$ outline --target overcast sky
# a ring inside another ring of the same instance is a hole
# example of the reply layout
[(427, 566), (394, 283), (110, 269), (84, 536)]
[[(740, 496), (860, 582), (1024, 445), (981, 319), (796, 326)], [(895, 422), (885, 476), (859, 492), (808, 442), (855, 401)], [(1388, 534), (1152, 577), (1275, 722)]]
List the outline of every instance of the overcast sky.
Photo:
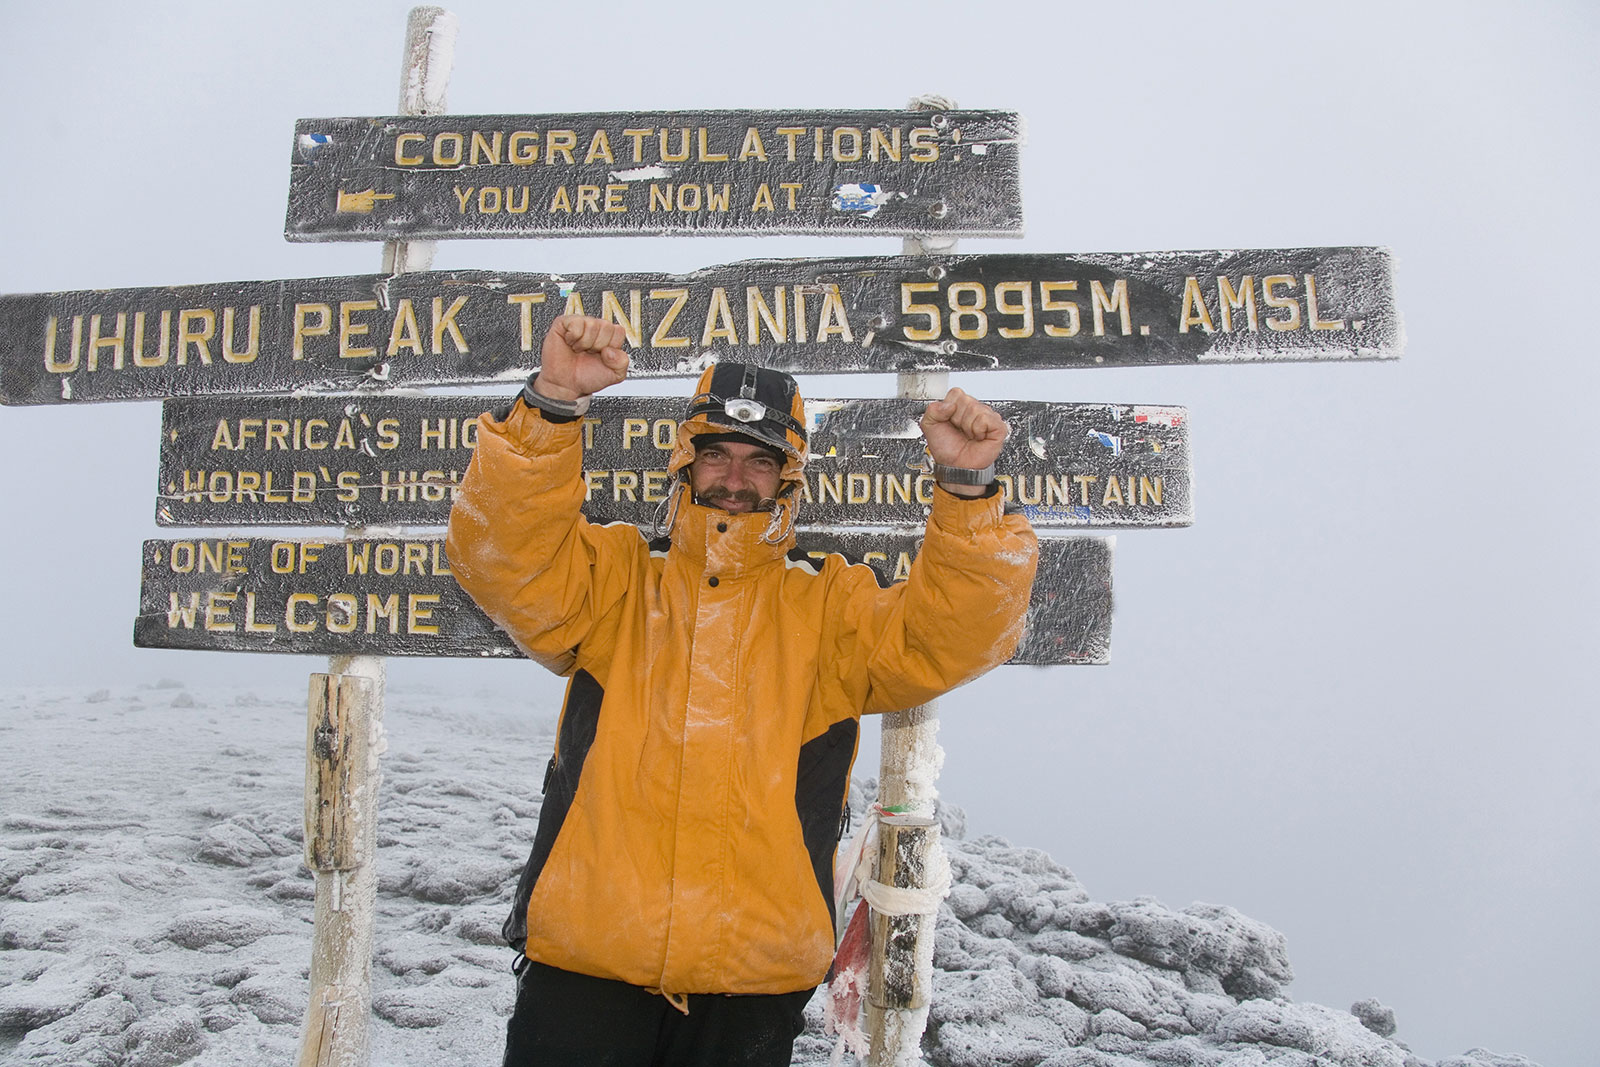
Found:
[[(1409, 346), (1402, 362), (964, 374), (956, 382), (982, 397), (1185, 404), (1192, 414), (1197, 518), (1194, 528), (1120, 534), (1111, 666), (1002, 669), (943, 700), (944, 795), (968, 809), (971, 828), (1047, 849), (1103, 900), (1151, 894), (1176, 907), (1198, 900), (1232, 905), (1285, 931), (1299, 975), (1294, 996), (1340, 1007), (1374, 995), (1397, 1010), (1399, 1037), (1430, 1058), (1484, 1045), (1558, 1065), (1592, 1064), (1600, 931), (1600, 735), (1591, 678), (1597, 634), (1594, 482), (1597, 16), (1591, 4), (1116, 4), (766, 4), (736, 18), (713, 3), (536, 5), (463, 0), (449, 110), (492, 113), (719, 108), (892, 108), (925, 91), (1025, 115), (1025, 239), (963, 241), (963, 251), (1083, 252), (1379, 244), (1393, 247)], [(6, 5), (0, 43), (5, 163), (0, 169), (0, 292), (21, 292), (367, 273), (379, 265), (376, 245), (286, 245), (281, 236), (294, 119), (393, 113), (406, 4), (277, 2), (253, 8), (210, 3)], [(157, 403), (0, 411), (7, 596), (0, 637), (6, 680), (87, 684), (170, 676), (299, 689), (317, 659), (133, 650), (140, 539), (154, 535)], [(544, 271), (681, 270), (747, 257), (897, 253), (898, 239), (756, 238), (462, 242), (442, 246), (435, 265)], [(392, 684), (499, 684), (509, 702), (549, 703), (560, 689), (529, 664), (406, 662), (391, 667)], [(807, 378), (812, 395), (888, 395), (890, 379)]]

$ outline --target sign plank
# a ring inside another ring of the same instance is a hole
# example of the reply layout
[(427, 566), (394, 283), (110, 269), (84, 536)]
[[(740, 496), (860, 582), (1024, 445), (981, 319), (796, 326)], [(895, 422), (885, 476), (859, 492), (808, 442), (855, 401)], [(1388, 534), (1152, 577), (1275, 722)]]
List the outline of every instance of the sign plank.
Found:
[[(133, 632), (138, 647), (199, 650), (441, 657), (520, 657), (511, 640), (485, 617), (455, 583), (440, 539), (326, 541), (214, 538), (193, 540), (149, 540), (144, 543), (140, 612)], [(1103, 663), (1109, 658), (1112, 538), (1042, 538), (1040, 568), (1031, 596), (1026, 637), (1011, 663), (1037, 665)], [(836, 551), (874, 567), (882, 583), (904, 579), (920, 539), (912, 535), (855, 533), (803, 535), (800, 545), (819, 556)]]
[(681, 234), (958, 234), (968, 236), (1021, 236), (1022, 222), (1018, 167), (1020, 119), (1013, 111), (725, 111), (302, 119), (296, 125), (285, 236), (292, 241)]
[[(475, 446), (478, 415), (502, 400), (477, 396), (379, 396), (342, 398), (197, 398), (170, 400), (163, 407), (157, 522), (162, 525), (443, 525)], [(995, 401), (1013, 430), (999, 464), (1002, 492), (1039, 527), (1169, 527), (1192, 523), (1187, 413), (1182, 407)], [(806, 467), (800, 518), (803, 527), (922, 526), (934, 491), (917, 422), (925, 404), (904, 398), (869, 400), (812, 400), (806, 405), (811, 454)], [(678, 398), (600, 395), (584, 420), (589, 519), (651, 526), (669, 493), (666, 471), (684, 402)]]
[(460, 271), (0, 296), (0, 400), (10, 404), (366, 389), (519, 380), (537, 366), (538, 345), (552, 317), (581, 311), (624, 324), (635, 377), (694, 376), (718, 358), (751, 360), (798, 374), (990, 369), (1019, 370), (1133, 365), (1396, 358), (1403, 345), (1388, 250), (1376, 248), (1303, 248), (1243, 251), (941, 256), (744, 261), (677, 276), (657, 273), (554, 275)]

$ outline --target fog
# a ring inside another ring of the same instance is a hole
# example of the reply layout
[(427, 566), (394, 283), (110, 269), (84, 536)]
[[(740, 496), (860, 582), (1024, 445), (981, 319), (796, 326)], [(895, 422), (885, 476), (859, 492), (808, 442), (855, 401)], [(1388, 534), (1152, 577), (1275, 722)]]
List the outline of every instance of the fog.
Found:
[[(1597, 16), (1590, 5), (1368, 4), (1272, 9), (1240, 3), (1087, 5), (815, 4), (735, 16), (718, 4), (545, 6), (463, 1), (448, 104), (453, 113), (899, 107), (921, 92), (1025, 115), (1024, 239), (962, 241), (963, 252), (1081, 252), (1374, 244), (1393, 248), (1409, 347), (1400, 362), (966, 373), (953, 381), (983, 397), (1187, 405), (1192, 422), (1197, 522), (1191, 529), (1120, 532), (1110, 666), (1001, 669), (942, 700), (945, 795), (967, 809), (970, 828), (1047, 850), (1104, 898), (1228, 904), (1284, 932), (1298, 970), (1292, 996), (1340, 1007), (1373, 996), (1396, 1009), (1400, 1038), (1431, 1059), (1483, 1044), (1555, 1065), (1593, 1062), (1594, 957), (1599, 949), (1600, 736), (1589, 674), (1596, 637), (1594, 349)], [(393, 113), (405, 4), (10, 5), (0, 39), (0, 92), (9, 103), (0, 196), (0, 291), (9, 293), (369, 273), (379, 269), (376, 244), (287, 245), (281, 236), (295, 118)], [(0, 631), (7, 682), (132, 683), (167, 676), (300, 694), (316, 658), (134, 650), (140, 540), (153, 536), (159, 403), (8, 409), (0, 413), (7, 596)], [(594, 239), (446, 242), (437, 268), (682, 271), (739, 258), (896, 253), (895, 238)], [(529, 663), (392, 662), (392, 686), (423, 682), (547, 703), (560, 686)], [(888, 377), (806, 377), (808, 395), (890, 395)], [(678, 394), (687, 383), (657, 380), (635, 391)]]

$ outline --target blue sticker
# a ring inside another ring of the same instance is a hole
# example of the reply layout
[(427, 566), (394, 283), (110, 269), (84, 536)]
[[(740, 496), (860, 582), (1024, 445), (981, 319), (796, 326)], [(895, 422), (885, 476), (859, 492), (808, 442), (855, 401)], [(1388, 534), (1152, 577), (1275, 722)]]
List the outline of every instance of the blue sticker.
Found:
[(1087, 432), (1087, 436), (1110, 450), (1114, 456), (1121, 455), (1123, 450), (1123, 441), (1121, 437), (1098, 431), (1091, 430)]
[(831, 205), (835, 211), (858, 213), (866, 217), (871, 217), (884, 205), (904, 195), (886, 191), (880, 186), (874, 183), (851, 183), (838, 186), (834, 191)]

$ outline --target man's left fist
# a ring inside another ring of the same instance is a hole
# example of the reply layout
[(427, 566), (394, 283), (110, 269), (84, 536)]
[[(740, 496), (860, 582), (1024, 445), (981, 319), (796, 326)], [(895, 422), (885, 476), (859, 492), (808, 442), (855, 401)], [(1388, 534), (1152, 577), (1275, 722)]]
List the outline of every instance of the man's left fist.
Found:
[(959, 388), (952, 388), (943, 399), (929, 403), (921, 420), (921, 427), (929, 454), (935, 462), (946, 466), (981, 469), (996, 461), (1009, 431), (1007, 424), (995, 409), (967, 394)]

